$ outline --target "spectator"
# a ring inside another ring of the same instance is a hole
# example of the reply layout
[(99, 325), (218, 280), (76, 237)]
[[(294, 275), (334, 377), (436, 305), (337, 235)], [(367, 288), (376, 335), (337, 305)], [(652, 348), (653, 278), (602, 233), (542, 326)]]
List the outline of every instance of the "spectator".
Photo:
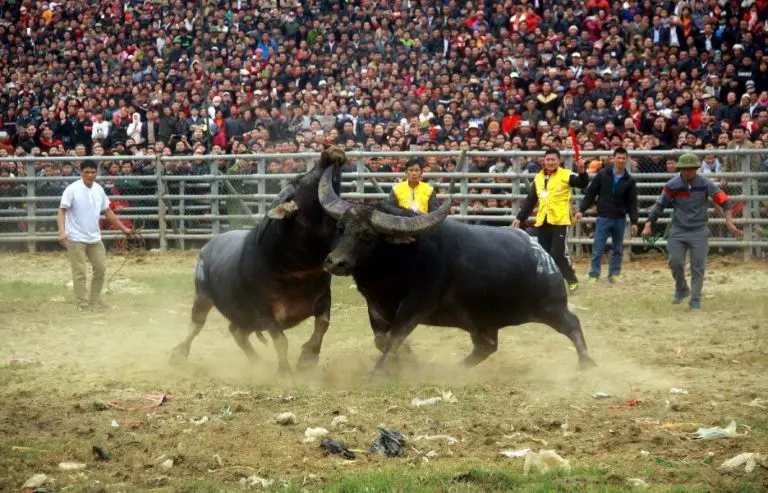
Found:
[(545, 152), (543, 169), (537, 173), (526, 199), (511, 227), (519, 228), (533, 212), (534, 207), (538, 204), (538, 210), (534, 226), (537, 230), (538, 242), (553, 257), (568, 285), (571, 292), (578, 288), (578, 280), (567, 255), (566, 234), (571, 222), (570, 200), (573, 187), (585, 188), (589, 183), (589, 178), (582, 160), (577, 166), (578, 173), (574, 173), (560, 166), (560, 153), (555, 149), (550, 148)]
[[(76, 306), (79, 312), (94, 308), (105, 308), (101, 295), (106, 269), (104, 245), (101, 240), (99, 217), (103, 213), (110, 223), (127, 235), (132, 235), (133, 231), (119, 221), (110, 207), (110, 202), (101, 186), (95, 182), (98, 166), (94, 161), (86, 160), (80, 166), (81, 179), (68, 185), (62, 195), (57, 221), (60, 243), (68, 251), (72, 271)], [(86, 263), (90, 263), (93, 270), (91, 284), (90, 297), (86, 299)]]
[[(0, 151), (38, 155), (75, 150), (81, 155), (189, 153), (201, 145), (205, 153), (276, 152), (287, 141), (297, 150), (320, 151), (330, 135), (348, 150), (374, 148), (402, 151), (569, 148), (568, 126), (578, 119), (577, 140), (586, 150), (588, 141), (598, 149), (705, 149), (707, 145), (727, 146), (741, 137), (752, 143), (768, 140), (768, 63), (763, 55), (765, 10), (760, 2), (622, 2), (607, 0), (537, 2), (527, 5), (507, 0), (482, 7), (464, 2), (346, 2), (307, 0), (298, 2), (208, 0), (203, 7), (186, 2), (32, 2), (25, 0), (0, 6), (0, 64), (0, 103), (0, 131), (9, 134)], [(666, 171), (666, 164), (645, 158), (637, 161), (637, 173)], [(405, 162), (400, 158), (389, 161), (394, 170)], [(723, 170), (733, 170), (732, 164), (720, 159)], [(183, 135), (189, 144), (177, 145)]]
[[(698, 158), (692, 154), (683, 154), (677, 162), (675, 167), (681, 172), (667, 183), (652, 210), (644, 227), (643, 236), (650, 236), (652, 232), (652, 225), (659, 217), (664, 208), (672, 207), (674, 212), (672, 216), (672, 227), (668, 241), (669, 264), (675, 283), (675, 291), (671, 303), (678, 304), (691, 295), (689, 305), (692, 310), (699, 310), (701, 306), (701, 299), (708, 248), (707, 244), (709, 235), (707, 206), (710, 198), (723, 209), (727, 228), (737, 239), (743, 234), (733, 223), (731, 205), (728, 195), (713, 182), (696, 173), (700, 165)], [(685, 276), (685, 258), (689, 250), (692, 281), (689, 289)]]
[(638, 235), (638, 193), (634, 179), (626, 168), (629, 156), (624, 148), (615, 148), (613, 155), (613, 165), (600, 170), (589, 184), (575, 217), (576, 222), (580, 221), (584, 212), (597, 203), (597, 220), (592, 248), (592, 257), (589, 275), (590, 281), (596, 281), (600, 278), (601, 263), (608, 237), (612, 237), (612, 252), (609, 266), (608, 281), (614, 283), (621, 274), (625, 225), (627, 216), (629, 216), (632, 237)]
[(406, 180), (403, 181), (392, 187), (388, 201), (392, 205), (407, 209), (420, 214), (431, 212), (439, 208), (439, 203), (437, 199), (437, 190), (430, 185), (422, 181), (423, 170), (425, 166), (423, 162), (419, 160), (412, 160), (406, 163), (405, 167)]

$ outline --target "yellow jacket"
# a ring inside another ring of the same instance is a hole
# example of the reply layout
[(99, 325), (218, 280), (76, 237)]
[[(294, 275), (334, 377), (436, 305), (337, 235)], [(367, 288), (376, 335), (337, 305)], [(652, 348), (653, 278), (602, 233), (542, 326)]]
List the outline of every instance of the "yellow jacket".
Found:
[[(407, 181), (403, 181), (392, 187), (392, 195), (397, 205), (402, 208), (414, 211), (420, 214), (426, 213), (430, 211), (430, 200), (433, 199), (434, 189), (431, 185), (421, 182), (414, 188), (410, 187)], [(434, 196), (433, 205), (437, 204), (436, 196)]]
[(589, 183), (589, 178), (587, 172), (576, 174), (564, 168), (559, 168), (545, 181), (545, 170), (538, 172), (534, 179), (533, 185), (517, 217), (521, 222), (526, 220), (538, 201), (538, 211), (536, 217), (535, 227), (539, 227), (546, 222), (551, 225), (571, 225), (571, 205), (572, 187), (585, 188)]

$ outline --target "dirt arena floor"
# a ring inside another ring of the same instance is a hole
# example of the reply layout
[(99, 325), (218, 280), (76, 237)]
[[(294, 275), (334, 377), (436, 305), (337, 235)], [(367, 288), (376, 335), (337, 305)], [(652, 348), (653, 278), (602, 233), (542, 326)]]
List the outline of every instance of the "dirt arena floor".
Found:
[[(71, 303), (70, 273), (64, 255), (56, 253), (31, 255), (4, 254), (0, 287), (0, 491), (18, 491), (35, 474), (47, 475), (38, 491), (236, 491), (244, 487), (301, 490), (368, 491), (550, 491), (627, 491), (630, 478), (642, 480), (654, 491), (764, 491), (768, 486), (768, 459), (760, 460), (752, 471), (721, 469), (721, 463), (742, 453), (768, 453), (768, 264), (712, 256), (705, 284), (704, 308), (699, 314), (669, 303), (673, 282), (660, 256), (627, 263), (622, 284), (583, 284), (570, 301), (581, 322), (596, 369), (579, 373), (575, 351), (567, 339), (545, 326), (533, 324), (505, 329), (500, 335), (500, 351), (472, 371), (460, 371), (456, 365), (470, 350), (470, 336), (458, 330), (420, 326), (409, 340), (417, 358), (384, 383), (367, 381), (376, 356), (363, 302), (349, 278), (335, 278), (331, 326), (316, 370), (278, 379), (273, 348), (253, 341), (264, 362), (251, 366), (230, 337), (225, 320), (215, 311), (193, 345), (187, 366), (171, 367), (166, 356), (186, 335), (196, 252), (132, 254), (111, 282), (106, 313), (76, 313)], [(550, 473), (543, 482), (522, 475), (524, 459), (503, 457), (502, 450), (553, 449), (571, 464), (571, 472)], [(402, 432), (407, 440), (404, 456), (391, 459), (368, 451), (380, 425)], [(318, 442), (303, 444), (306, 429), (321, 427), (358, 454), (354, 461), (323, 454)], [(292, 365), (311, 330), (311, 320), (288, 332)], [(695, 440), (698, 427), (725, 427), (736, 422), (735, 437)], [(440, 396), (451, 391), (453, 398), (415, 409), (411, 399)], [(285, 411), (295, 413), (297, 424), (278, 425), (274, 418)], [(108, 277), (120, 268), (124, 258), (110, 255)], [(101, 461), (92, 450), (95, 445), (111, 456)], [(585, 279), (586, 260), (578, 260), (577, 273)], [(331, 426), (337, 416), (346, 416), (346, 425)], [(80, 469), (62, 470), (61, 463), (77, 463)]]

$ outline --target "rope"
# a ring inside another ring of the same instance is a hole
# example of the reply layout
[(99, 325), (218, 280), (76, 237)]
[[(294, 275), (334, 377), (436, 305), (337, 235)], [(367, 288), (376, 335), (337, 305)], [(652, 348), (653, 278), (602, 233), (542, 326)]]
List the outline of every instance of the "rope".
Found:
[(129, 258), (146, 249), (146, 241), (141, 232), (145, 229), (145, 225), (142, 219), (134, 220), (134, 235), (130, 237), (123, 233), (116, 241), (116, 250), (123, 252), (123, 260), (119, 267), (112, 273), (106, 283), (106, 294), (112, 294), (111, 283), (116, 276), (123, 268), (126, 264)]
[(659, 251), (664, 254), (666, 254), (666, 250), (661, 246), (656, 243), (661, 239), (663, 235), (659, 233), (659, 235), (643, 237), (643, 242), (647, 248), (654, 249)]

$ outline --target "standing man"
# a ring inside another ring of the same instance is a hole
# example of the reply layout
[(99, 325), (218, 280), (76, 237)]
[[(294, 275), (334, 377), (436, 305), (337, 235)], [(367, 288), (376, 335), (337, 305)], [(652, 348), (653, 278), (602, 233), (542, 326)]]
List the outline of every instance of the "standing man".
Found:
[[(696, 155), (686, 153), (681, 156), (675, 165), (680, 174), (668, 181), (652, 209), (643, 230), (643, 236), (651, 236), (652, 226), (666, 207), (673, 208), (671, 231), (667, 243), (669, 264), (675, 283), (675, 292), (671, 303), (677, 304), (690, 295), (689, 307), (693, 310), (700, 309), (703, 284), (708, 248), (708, 202), (710, 197), (715, 204), (723, 209), (727, 228), (737, 239), (743, 234), (732, 222), (732, 205), (727, 194), (721, 190), (714, 182), (697, 174), (700, 163)], [(692, 278), (690, 290), (685, 277), (685, 255), (689, 250)]]
[(627, 169), (628, 153), (624, 148), (615, 148), (613, 155), (613, 165), (599, 170), (588, 187), (575, 218), (576, 222), (580, 221), (584, 213), (597, 202), (597, 218), (592, 251), (591, 267), (589, 273), (589, 282), (596, 282), (600, 277), (602, 260), (608, 236), (612, 237), (612, 251), (609, 264), (608, 282), (614, 283), (621, 274), (623, 251), (623, 242), (627, 215), (629, 215), (632, 236), (638, 236), (638, 196), (636, 182)]
[[(101, 298), (101, 292), (104, 282), (106, 268), (105, 259), (105, 249), (102, 242), (99, 221), (102, 212), (113, 226), (128, 235), (134, 235), (133, 231), (120, 222), (109, 206), (110, 202), (102, 187), (95, 181), (97, 174), (97, 163), (91, 160), (84, 160), (80, 166), (81, 179), (68, 185), (62, 194), (57, 220), (59, 235), (59, 241), (67, 250), (71, 265), (77, 309), (83, 311), (92, 308), (106, 308)], [(90, 297), (86, 299), (86, 261), (91, 264), (93, 270)]]
[(414, 159), (408, 161), (405, 168), (406, 180), (399, 183), (393, 186), (389, 197), (386, 203), (410, 210), (419, 214), (423, 214), (434, 211), (439, 208), (439, 202), (437, 198), (437, 192), (434, 187), (422, 181), (424, 164), (419, 160)]
[(519, 213), (511, 226), (517, 229), (529, 217), (538, 202), (538, 209), (535, 226), (538, 232), (538, 242), (554, 259), (566, 281), (571, 292), (578, 288), (578, 281), (568, 256), (566, 239), (568, 228), (571, 224), (571, 199), (573, 187), (584, 188), (589, 185), (589, 177), (583, 162), (578, 161), (576, 174), (560, 166), (560, 152), (556, 149), (550, 148), (545, 152), (543, 169), (537, 173)]

